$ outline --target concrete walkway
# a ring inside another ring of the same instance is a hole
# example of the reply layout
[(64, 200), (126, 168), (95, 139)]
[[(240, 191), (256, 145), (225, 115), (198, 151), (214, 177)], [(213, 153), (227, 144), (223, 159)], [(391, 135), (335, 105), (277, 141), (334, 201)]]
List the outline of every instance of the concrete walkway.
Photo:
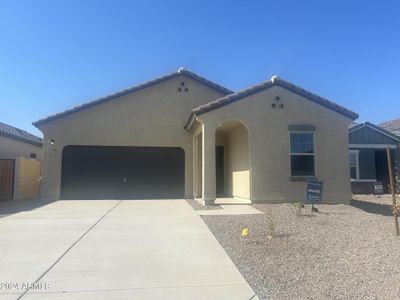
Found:
[(0, 300), (7, 299), (258, 299), (196, 212), (183, 200), (124, 200), (88, 200), (86, 201), (57, 201), (29, 211), (21, 212), (0, 218)]
[(220, 209), (198, 210), (197, 209), (197, 213), (201, 216), (214, 215), (247, 215), (262, 214), (264, 213), (250, 205), (246, 205), (240, 204), (242, 205), (220, 205)]

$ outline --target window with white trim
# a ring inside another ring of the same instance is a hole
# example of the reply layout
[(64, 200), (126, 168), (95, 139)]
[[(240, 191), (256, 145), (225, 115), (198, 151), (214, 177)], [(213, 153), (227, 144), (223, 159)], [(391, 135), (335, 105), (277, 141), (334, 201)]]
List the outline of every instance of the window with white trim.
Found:
[(314, 139), (314, 132), (297, 132), (293, 131), (295, 132), (290, 132), (290, 158), (291, 172), (291, 176), (315, 176), (315, 162)]
[(350, 150), (349, 156), (350, 172), (350, 178), (354, 180), (359, 179), (359, 151), (357, 150)]

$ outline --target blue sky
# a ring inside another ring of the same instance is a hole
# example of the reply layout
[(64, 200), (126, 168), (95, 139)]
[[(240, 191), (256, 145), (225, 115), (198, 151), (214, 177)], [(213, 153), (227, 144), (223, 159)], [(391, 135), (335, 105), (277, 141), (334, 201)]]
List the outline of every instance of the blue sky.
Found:
[(395, 1), (234, 1), (132, 1), (14, 1), (0, 0), (0, 121), (40, 135), (39, 131), (31, 125), (32, 121), (170, 72), (182, 66), (234, 90), (238, 90), (277, 75), (360, 113), (360, 121), (379, 122), (400, 117), (400, 1)]

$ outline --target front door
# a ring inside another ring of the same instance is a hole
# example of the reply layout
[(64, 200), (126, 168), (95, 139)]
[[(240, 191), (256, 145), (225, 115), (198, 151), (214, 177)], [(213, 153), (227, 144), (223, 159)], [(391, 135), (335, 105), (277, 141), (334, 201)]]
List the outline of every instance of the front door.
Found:
[(388, 164), (386, 150), (376, 150), (375, 153), (375, 159), (376, 177), (377, 181), (381, 181), (383, 185), (384, 193), (390, 193), (390, 187), (389, 189), (390, 183), (388, 167)]

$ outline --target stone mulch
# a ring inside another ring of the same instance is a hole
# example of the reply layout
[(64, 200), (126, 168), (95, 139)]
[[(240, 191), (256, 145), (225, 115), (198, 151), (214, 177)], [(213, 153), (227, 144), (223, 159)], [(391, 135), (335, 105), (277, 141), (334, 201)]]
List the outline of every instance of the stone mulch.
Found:
[[(244, 277), (261, 299), (400, 299), (400, 237), (395, 237), (393, 217), (346, 205), (316, 205), (320, 213), (311, 213), (309, 204), (299, 217), (293, 204), (258, 204), (253, 206), (265, 213), (261, 215), (201, 216)], [(245, 238), (241, 234), (244, 227), (249, 228), (249, 235)]]

